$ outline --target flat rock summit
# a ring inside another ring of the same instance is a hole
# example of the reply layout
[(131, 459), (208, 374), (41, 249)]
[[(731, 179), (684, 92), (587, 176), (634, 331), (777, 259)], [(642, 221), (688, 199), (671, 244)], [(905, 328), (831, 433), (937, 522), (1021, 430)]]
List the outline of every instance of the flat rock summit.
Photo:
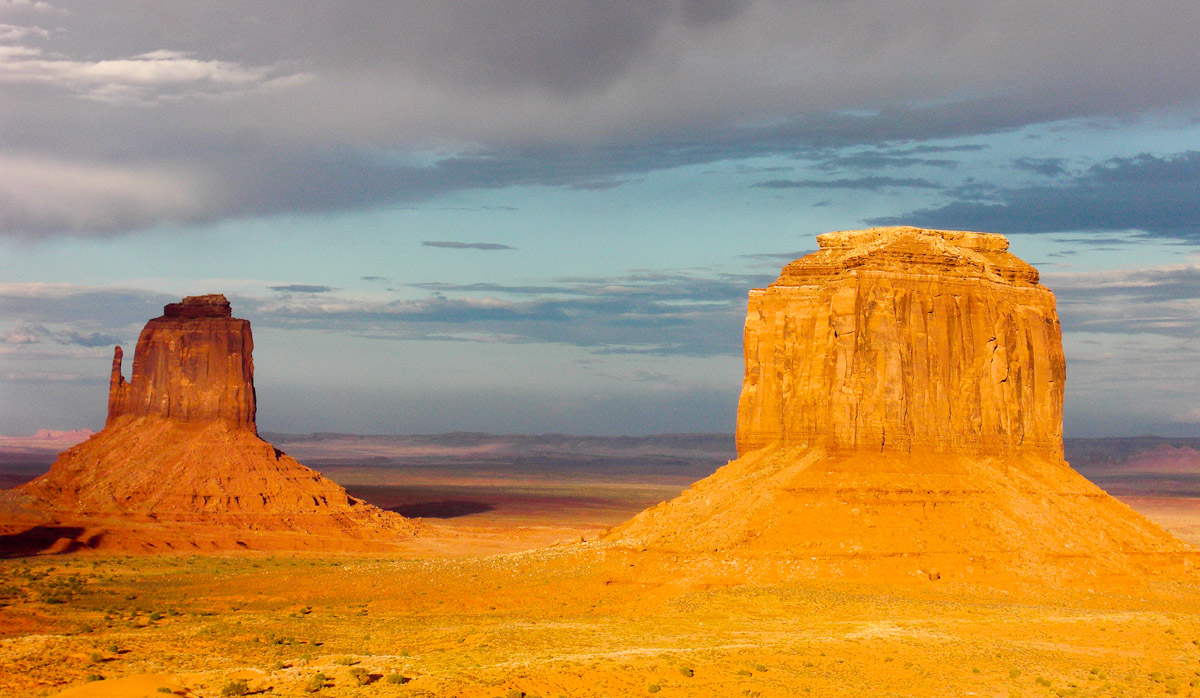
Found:
[[(251, 323), (232, 316), (229, 302), (221, 295), (204, 295), (166, 305), (163, 315), (148, 322), (138, 338), (129, 382), (122, 377), (122, 348), (115, 347), (105, 429), (60, 455), (47, 473), (4, 494), (8, 509), (85, 527), (114, 525), (155, 547), (157, 541), (167, 548), (286, 547), (312, 547), (302, 536), (325, 537), (327, 545), (336, 546), (338, 540), (379, 539), (415, 533), (417, 524), (348, 495), (344, 489), (275, 448), (256, 434)], [(299, 534), (283, 538), (272, 533)]]
[(896, 227), (830, 233), (818, 236), (819, 250), (786, 266), (775, 284), (750, 292), (744, 342), (745, 372), (737, 419), (738, 458), (674, 499), (647, 510), (613, 531), (607, 540), (623, 546), (678, 552), (722, 552), (785, 557), (820, 574), (875, 570), (934, 577), (1000, 574), (1122, 575), (1191, 568), (1194, 551), (1077, 474), (1063, 459), (1062, 423), (1065, 365), (1054, 295), (1039, 283), (1038, 271), (1008, 252), (1008, 240), (1002, 235)]

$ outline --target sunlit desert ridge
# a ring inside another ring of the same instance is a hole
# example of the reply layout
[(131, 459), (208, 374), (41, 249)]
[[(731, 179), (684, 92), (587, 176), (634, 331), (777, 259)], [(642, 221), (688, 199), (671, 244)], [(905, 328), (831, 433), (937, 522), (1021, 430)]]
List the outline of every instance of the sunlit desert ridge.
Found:
[(258, 433), (251, 326), (221, 294), (186, 297), (146, 323), (131, 359), (115, 349), (104, 430), (0, 438), (0, 666), (0, 694), (11, 696), (557, 696), (1192, 696), (1200, 672), (1200, 438), (1064, 439), (1061, 414), (1071, 358), (1064, 355), (1054, 295), (999, 234), (893, 227), (819, 234), (817, 251), (787, 264), (773, 285), (749, 291), (744, 337), (745, 369), (735, 433), (622, 437), (456, 433), (432, 436), (287, 435)]

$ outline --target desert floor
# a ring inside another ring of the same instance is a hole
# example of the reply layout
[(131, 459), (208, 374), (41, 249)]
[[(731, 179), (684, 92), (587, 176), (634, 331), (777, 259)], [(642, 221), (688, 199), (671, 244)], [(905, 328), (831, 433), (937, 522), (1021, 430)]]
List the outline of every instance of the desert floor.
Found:
[[(106, 550), (0, 559), (0, 696), (314, 695), (511, 697), (600, 696), (1200, 696), (1200, 579), (1038, 580), (965, 583), (947, 579), (811, 579), (735, 558), (690, 559), (618, 549), (593, 541), (605, 528), (681, 489), (711, 464), (697, 456), (691, 466), (663, 460), (646, 472), (614, 466), (604, 479), (585, 469), (528, 467), (514, 473), (502, 458), (438, 472), (431, 454), (428, 469), (370, 469), (362, 459), (340, 466), (295, 454), (379, 505), (426, 516), (432, 535), (389, 553), (334, 552), (132, 555)], [(1200, 499), (1123, 493), (1127, 502), (1183, 538), (1198, 542)]]

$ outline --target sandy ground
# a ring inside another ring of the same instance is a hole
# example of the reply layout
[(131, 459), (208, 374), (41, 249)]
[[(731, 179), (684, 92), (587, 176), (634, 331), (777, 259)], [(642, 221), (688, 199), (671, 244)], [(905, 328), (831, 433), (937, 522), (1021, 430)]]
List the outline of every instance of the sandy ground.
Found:
[[(296, 553), (218, 552), (127, 555), (106, 550), (0, 559), (0, 696), (273, 696), (459, 696), (466, 698), (673, 696), (1200, 696), (1200, 579), (1161, 576), (1135, 580), (1001, 581), (813, 579), (784, 566), (724, 557), (687, 558), (619, 549), (589, 540), (637, 511), (679, 492), (695, 478), (685, 467), (647, 479), (632, 468), (618, 478), (549, 470), (499, 477), (496, 462), (405, 479), (390, 467), (375, 471), (357, 462), (327, 473), (379, 505), (421, 515), (435, 533), (384, 551), (348, 552), (336, 542)], [(1127, 486), (1123, 501), (1185, 540), (1200, 544), (1200, 498), (1151, 496)]]

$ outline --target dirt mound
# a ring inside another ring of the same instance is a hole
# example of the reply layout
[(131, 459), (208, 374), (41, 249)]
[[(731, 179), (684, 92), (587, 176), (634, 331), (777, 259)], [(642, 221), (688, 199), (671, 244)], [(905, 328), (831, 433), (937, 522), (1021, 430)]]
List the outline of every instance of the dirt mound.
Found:
[(25, 520), (60, 531), (75, 525), (91, 537), (76, 542), (87, 548), (102, 540), (110, 547), (124, 547), (112, 537), (132, 537), (153, 549), (155, 530), (175, 540), (205, 539), (205, 547), (296, 547), (295, 536), (266, 536), (263, 532), (286, 532), (335, 538), (384, 539), (416, 533), (418, 524), (347, 495), (344, 489), (288, 456), (257, 436), (250, 322), (233, 317), (223, 295), (192, 297), (166, 307), (164, 316), (149, 321), (138, 339), (131, 382), (123, 380), (120, 348), (115, 351), (107, 424), (101, 432), (61, 454), (48, 473), (5, 494), (0, 509), (11, 522)]
[(788, 265), (775, 285), (751, 292), (745, 339), (746, 374), (738, 414), (739, 458), (673, 500), (643, 512), (607, 536), (616, 545), (678, 552), (784, 556), (819, 572), (869, 571), (929, 576), (1046, 575), (1121, 575), (1192, 569), (1196, 553), (1077, 474), (1062, 459), (1061, 420), (1065, 370), (1053, 294), (1038, 284), (1037, 271), (1007, 252), (1007, 240), (998, 235), (892, 228), (819, 235), (820, 251)]

